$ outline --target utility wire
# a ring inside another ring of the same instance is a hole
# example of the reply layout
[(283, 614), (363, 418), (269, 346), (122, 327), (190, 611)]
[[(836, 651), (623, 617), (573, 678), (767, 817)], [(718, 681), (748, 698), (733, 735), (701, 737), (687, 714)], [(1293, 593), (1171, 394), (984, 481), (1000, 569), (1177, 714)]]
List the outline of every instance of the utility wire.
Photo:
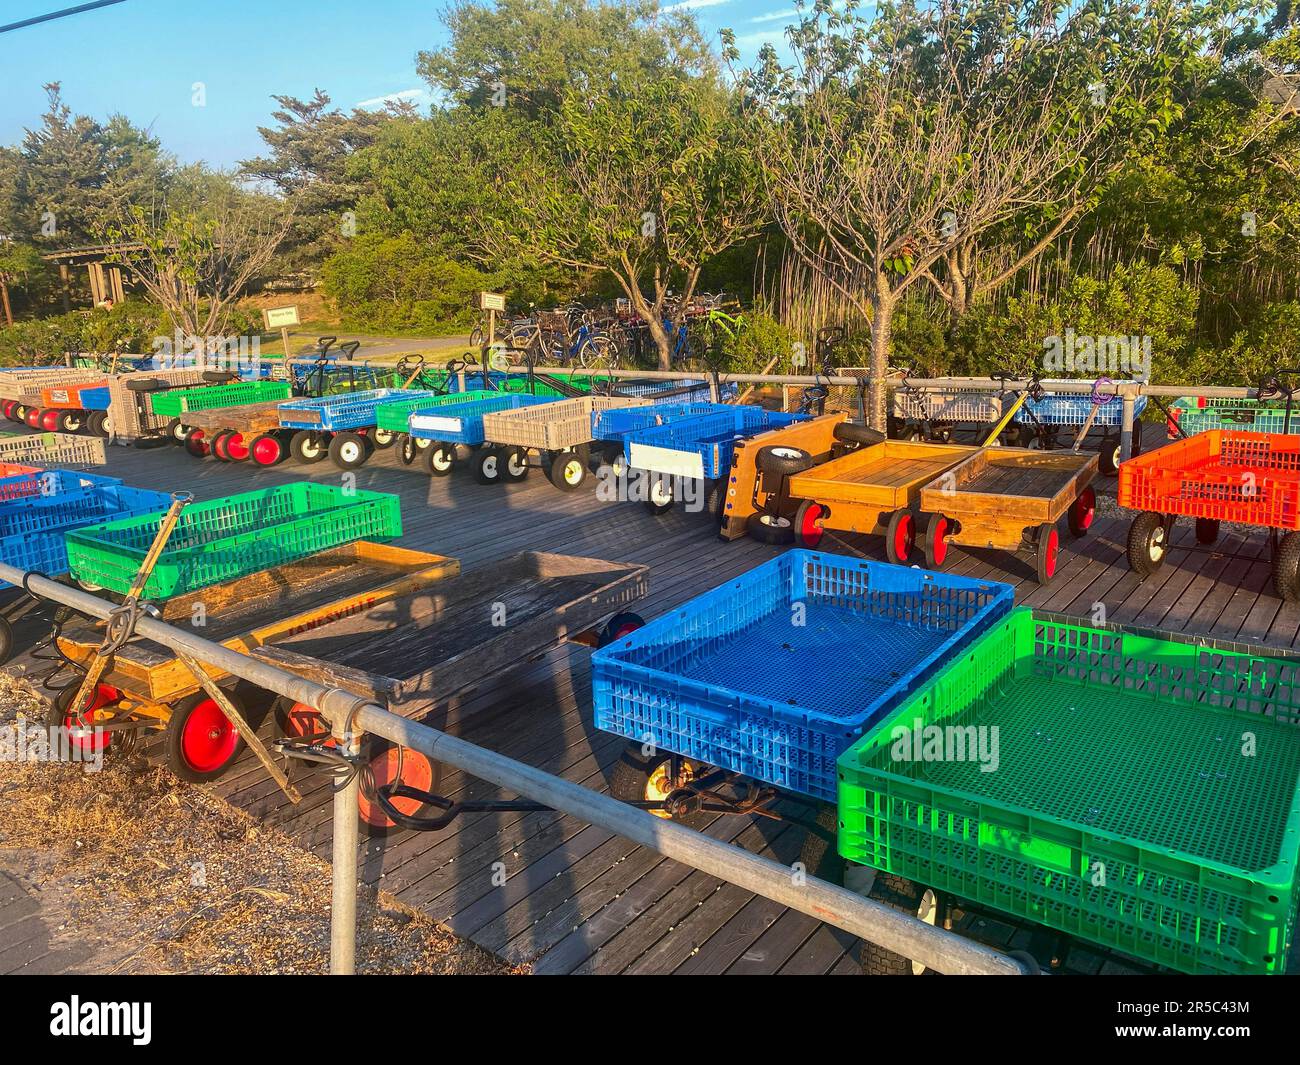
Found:
[(51, 21), (73, 15), (110, 6), (124, 2), (124, 0), (95, 0), (90, 2), (0, 26), (0, 33), (8, 32)]

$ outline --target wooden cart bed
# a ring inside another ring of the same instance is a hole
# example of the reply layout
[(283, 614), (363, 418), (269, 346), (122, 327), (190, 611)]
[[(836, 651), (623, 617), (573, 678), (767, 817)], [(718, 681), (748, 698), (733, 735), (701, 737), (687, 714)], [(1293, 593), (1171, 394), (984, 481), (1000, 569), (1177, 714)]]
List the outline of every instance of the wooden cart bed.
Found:
[(976, 450), (970, 457), (924, 486), (921, 491), (921, 509), (957, 519), (963, 525), (1003, 529), (1003, 536), (994, 538), (994, 544), (1018, 543), (1022, 529), (1058, 520), (1097, 474), (1098, 456), (1070, 451), (1043, 451), (1028, 449), (988, 448)]
[(207, 433), (225, 429), (235, 430), (247, 435), (268, 432), (281, 428), (278, 409), (283, 400), (277, 400), (188, 412), (178, 415), (182, 425), (203, 429)]
[(385, 601), (365, 611), (298, 634), (278, 637), (252, 652), (258, 657), (317, 681), (385, 702), (397, 712), (417, 713), (450, 694), (539, 655), (567, 639), (591, 629), (604, 618), (625, 609), (648, 591), (647, 566), (527, 551), (420, 591)]
[(790, 478), (790, 496), (828, 502), (844, 501), (868, 504), (891, 510), (914, 503), (916, 490), (973, 455), (978, 449), (967, 446), (933, 444), (892, 440), (865, 447)]
[[(459, 562), (445, 556), (363, 541), (325, 551), (301, 560), (176, 597), (160, 605), (163, 620), (245, 653), (268, 639), (300, 633), (372, 607), (392, 597), (405, 594), (459, 573)], [(137, 697), (167, 704), (198, 687), (184, 665), (164, 646), (139, 637), (120, 648), (104, 681)], [(66, 628), (58, 641), (65, 654), (78, 662), (88, 662), (102, 642), (103, 624), (86, 622)], [(225, 674), (209, 669), (216, 679)]]

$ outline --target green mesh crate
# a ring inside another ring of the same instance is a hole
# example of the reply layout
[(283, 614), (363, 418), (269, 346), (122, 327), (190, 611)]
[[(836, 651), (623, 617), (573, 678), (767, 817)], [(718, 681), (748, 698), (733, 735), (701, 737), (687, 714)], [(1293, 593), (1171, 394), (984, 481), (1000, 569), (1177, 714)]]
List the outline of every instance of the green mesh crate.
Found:
[(408, 421), (410, 414), (420, 410), (431, 409), (446, 405), (490, 398), (501, 394), (495, 391), (481, 390), (469, 390), (465, 392), (455, 392), (437, 396), (425, 396), (409, 400), (381, 404), (376, 407), (376, 425), (378, 429), (405, 433), (408, 429)]
[[(402, 535), (399, 499), (394, 495), (302, 482), (295, 483), (186, 506), (145, 588), (144, 598), (163, 599), (289, 562), (314, 553), (359, 540), (382, 540)], [(161, 524), (161, 513), (84, 527), (66, 535), (70, 571), (81, 582), (124, 593), (128, 590)]]
[[(839, 758), (839, 850), (844, 857), (1147, 961), (1190, 973), (1266, 974), (1282, 972), (1293, 933), (1300, 829), (1300, 656), (1082, 622), (1021, 608), (990, 630)], [(970, 756), (975, 743), (990, 755), (996, 728), (998, 758)]]
[(284, 381), (259, 380), (171, 390), (150, 394), (151, 411), (157, 416), (172, 418), (188, 412), (288, 399), (290, 395), (290, 385)]

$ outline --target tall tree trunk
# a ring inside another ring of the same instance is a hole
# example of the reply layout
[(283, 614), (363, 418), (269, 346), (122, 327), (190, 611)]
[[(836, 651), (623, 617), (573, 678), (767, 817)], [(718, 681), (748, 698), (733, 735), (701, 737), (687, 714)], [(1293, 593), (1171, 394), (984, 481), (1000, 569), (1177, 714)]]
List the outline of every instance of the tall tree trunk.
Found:
[(872, 298), (870, 389), (869, 420), (871, 427), (883, 433), (888, 431), (886, 376), (891, 349), (892, 319), (897, 300), (882, 280)]
[(6, 325), (12, 327), (14, 322), (10, 300), (10, 295), (8, 281), (9, 280), (0, 274), (0, 302), (2, 302)]
[(656, 347), (658, 369), (662, 371), (671, 371), (673, 337), (663, 325), (662, 312), (655, 308), (647, 315), (642, 316), (647, 323), (650, 333)]

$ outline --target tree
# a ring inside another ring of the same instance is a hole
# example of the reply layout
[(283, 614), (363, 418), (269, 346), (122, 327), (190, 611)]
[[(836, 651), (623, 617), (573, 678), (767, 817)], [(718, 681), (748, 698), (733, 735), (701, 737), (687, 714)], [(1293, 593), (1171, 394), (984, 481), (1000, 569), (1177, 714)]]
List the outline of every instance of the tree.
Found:
[[(782, 69), (770, 47), (746, 80), (766, 121), (760, 147), (773, 208), (794, 251), (871, 321), (872, 422), (882, 428), (893, 315), (904, 293), (918, 281), (930, 282), (958, 307), (968, 303), (973, 251), (984, 238), (1033, 212), (1059, 226), (1076, 217), (1105, 171), (1109, 137), (1126, 136), (1146, 122), (1159, 126), (1169, 118), (1156, 62), (1184, 25), (1180, 0), (1155, 0), (1140, 6), (1125, 0), (1015, 0), (928, 0), (878, 5), (874, 19), (863, 19), (851, 2), (841, 15), (829, 0), (819, 0), (790, 33), (797, 62), (793, 70)], [(1048, 244), (1040, 234), (1025, 254), (1038, 255)]]
[(396, 104), (381, 112), (353, 109), (349, 114), (330, 106), (330, 97), (319, 89), (306, 101), (285, 94), (272, 97), (280, 107), (272, 114), (276, 127), (259, 127), (259, 133), (268, 146), (269, 153), (240, 163), (243, 175), (270, 183), (295, 208), (295, 222), (284, 247), (287, 268), (312, 269), (340, 245), (350, 228), (347, 212), (353, 209), (366, 187), (349, 174), (349, 162), (355, 153), (367, 147), (392, 117), (414, 118), (410, 105)]
[[(498, 251), (530, 250), (545, 261), (611, 276), (648, 328), (657, 348), (660, 369), (670, 369), (675, 329), (696, 288), (702, 265), (730, 247), (756, 235), (768, 218), (757, 167), (736, 94), (712, 80), (666, 71), (623, 77), (597, 94), (567, 93), (553, 124), (537, 133), (537, 141), (513, 152), (514, 165), (496, 186), (504, 210), (482, 219), (485, 246)], [(669, 295), (675, 295), (676, 311), (668, 315)]]
[(31, 245), (0, 237), (0, 309), (3, 313), (6, 325), (11, 326), (15, 323), (11, 303), (11, 288), (22, 285), (31, 277), (42, 272), (46, 268), (39, 251)]
[(110, 242), (139, 247), (121, 252), (115, 260), (128, 266), (147, 291), (168, 313), (178, 329), (187, 335), (208, 338), (223, 335), (238, 299), (249, 283), (267, 267), (291, 225), (292, 213), (277, 202), (246, 191), (227, 176), (192, 168), (180, 175), (169, 192), (150, 203), (124, 203), (116, 220), (105, 227), (104, 235)]

